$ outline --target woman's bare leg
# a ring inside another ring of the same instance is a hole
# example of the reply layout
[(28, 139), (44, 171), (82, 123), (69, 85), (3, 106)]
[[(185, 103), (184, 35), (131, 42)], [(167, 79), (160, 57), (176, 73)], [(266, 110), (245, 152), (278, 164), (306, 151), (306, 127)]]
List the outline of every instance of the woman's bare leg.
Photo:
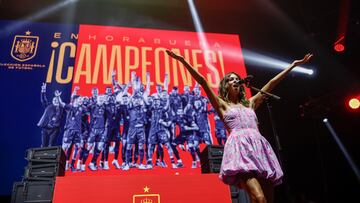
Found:
[(274, 199), (274, 188), (271, 182), (267, 180), (260, 180), (260, 183), (264, 194), (268, 203), (273, 203)]
[(243, 185), (246, 188), (244, 188), (247, 192), (250, 198), (252, 203), (267, 203), (267, 201), (262, 188), (259, 182), (256, 178), (252, 177), (250, 178), (248, 178)]

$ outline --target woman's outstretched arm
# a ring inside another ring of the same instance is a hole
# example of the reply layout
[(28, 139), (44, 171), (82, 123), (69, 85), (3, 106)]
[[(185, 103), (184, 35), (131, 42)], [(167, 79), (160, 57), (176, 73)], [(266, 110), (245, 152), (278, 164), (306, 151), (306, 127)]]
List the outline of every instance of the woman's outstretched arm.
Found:
[(219, 114), (222, 118), (222, 113), (224, 109), (224, 101), (221, 100), (214, 92), (204, 77), (196, 70), (180, 55), (178, 55), (173, 52), (169, 50), (166, 50), (167, 54), (173, 58), (181, 62), (186, 68), (190, 73), (195, 80), (202, 86), (206, 94), (210, 101), (210, 102), (214, 108)]
[[(313, 55), (311, 54), (306, 54), (303, 59), (299, 60), (295, 60), (291, 65), (278, 74), (273, 78), (264, 86), (263, 86), (261, 90), (263, 91), (270, 92), (286, 75), (294, 68), (299, 65), (301, 65), (307, 62), (311, 59)], [(259, 92), (249, 99), (251, 108), (255, 109), (263, 102), (264, 96), (264, 95)]]

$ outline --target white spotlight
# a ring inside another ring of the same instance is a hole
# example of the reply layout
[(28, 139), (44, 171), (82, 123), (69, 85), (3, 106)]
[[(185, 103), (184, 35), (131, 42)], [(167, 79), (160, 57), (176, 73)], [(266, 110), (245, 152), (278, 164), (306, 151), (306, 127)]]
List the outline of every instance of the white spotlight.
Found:
[[(267, 56), (250, 51), (244, 49), (243, 51), (244, 55), (244, 58), (247, 63), (255, 65), (259, 65), (264, 67), (268, 67), (274, 69), (284, 69), (290, 65), (289, 63)], [(292, 71), (302, 73), (309, 75), (313, 75), (314, 74), (314, 70), (298, 66), (299, 67), (295, 67)]]
[(13, 33), (11, 32), (22, 27), (26, 26), (27, 22), (25, 21), (35, 21), (44, 17), (62, 8), (78, 1), (79, 0), (66, 0), (53, 5), (52, 5), (34, 14), (23, 19), (21, 19), (21, 22), (19, 22), (11, 24), (3, 29), (1, 32), (2, 33)]
[(323, 121), (326, 119), (325, 125), (328, 129), (330, 133), (339, 147), (344, 156), (354, 173), (357, 178), (357, 179), (360, 183), (360, 172), (356, 164), (353, 160), (351, 156), (348, 152), (346, 148), (342, 143), (339, 137), (331, 125), (329, 121), (328, 121), (326, 117)]
[[(267, 56), (263, 55), (244, 49), (242, 49), (245, 61), (250, 64), (257, 65), (267, 68), (278, 69), (282, 70), (288, 67), (290, 64), (286, 62)], [(204, 50), (208, 50), (208, 43), (206, 38), (204, 32), (200, 19), (193, 0), (188, 0), (188, 2), (191, 13), (195, 28), (197, 32), (201, 47)], [(293, 69), (292, 71), (309, 75), (313, 75), (315, 70), (299, 66)], [(239, 49), (234, 47), (228, 46), (225, 54), (230, 55), (234, 57), (241, 57)], [(206, 56), (204, 60), (207, 60)]]
[(194, 3), (193, 0), (188, 0), (188, 2), (191, 13), (195, 28), (196, 32), (197, 32), (201, 47), (204, 50), (208, 50), (208, 43), (206, 37), (205, 37), (203, 28), (201, 22), (199, 18), (199, 16)]

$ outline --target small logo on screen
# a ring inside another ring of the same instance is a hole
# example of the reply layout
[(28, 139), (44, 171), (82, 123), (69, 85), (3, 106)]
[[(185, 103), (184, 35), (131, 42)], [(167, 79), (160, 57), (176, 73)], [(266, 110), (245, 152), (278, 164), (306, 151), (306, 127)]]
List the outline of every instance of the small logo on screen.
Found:
[(16, 35), (14, 38), (13, 44), (11, 52), (11, 56), (16, 60), (22, 62), (27, 61), (35, 57), (38, 46), (39, 38), (38, 36), (32, 36), (30, 31), (28, 31), (24, 33), (26, 34), (24, 35)]

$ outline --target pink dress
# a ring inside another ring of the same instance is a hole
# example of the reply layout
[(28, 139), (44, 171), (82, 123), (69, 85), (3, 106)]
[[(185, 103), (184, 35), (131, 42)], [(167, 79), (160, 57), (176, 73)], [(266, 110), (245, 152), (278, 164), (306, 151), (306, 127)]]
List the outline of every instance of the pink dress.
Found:
[(257, 177), (266, 179), (272, 182), (274, 186), (281, 183), (283, 174), (282, 170), (275, 154), (269, 143), (260, 133), (258, 129), (256, 115), (253, 109), (242, 106), (232, 106), (224, 114), (224, 121), (230, 131), (230, 135), (225, 145), (222, 163), (221, 165), (220, 178), (224, 183), (231, 185), (236, 185), (240, 183), (242, 175), (253, 174)]

